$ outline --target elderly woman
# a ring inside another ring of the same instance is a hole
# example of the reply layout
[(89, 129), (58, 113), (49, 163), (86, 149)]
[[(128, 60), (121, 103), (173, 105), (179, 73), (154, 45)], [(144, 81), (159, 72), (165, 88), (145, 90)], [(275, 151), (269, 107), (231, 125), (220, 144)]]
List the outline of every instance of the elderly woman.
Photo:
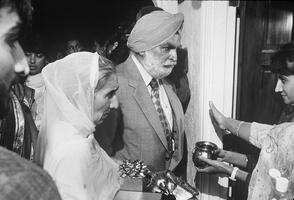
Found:
[(118, 165), (109, 157), (99, 145), (93, 136), (95, 125), (101, 123), (108, 113), (111, 107), (118, 107), (115, 93), (118, 88), (117, 79), (112, 64), (107, 60), (101, 57), (97, 53), (83, 52), (78, 52), (48, 65), (42, 72), (46, 88), (44, 114), (38, 141), (36, 160), (53, 178), (56, 182), (60, 193), (63, 199), (71, 199), (88, 200), (92, 199), (103, 200), (108, 200), (113, 199), (119, 187)]
[[(216, 109), (212, 102), (210, 104), (212, 120), (216, 126), (223, 130), (222, 133), (227, 132), (232, 133), (251, 143), (262, 150), (261, 152), (256, 166), (252, 174), (249, 185), (249, 190), (248, 199), (268, 199), (271, 191), (272, 183), (268, 172), (270, 168), (276, 168), (281, 172), (281, 176), (288, 178), (290, 182), (289, 189), (289, 193), (293, 199), (294, 193), (293, 187), (294, 179), (294, 173), (293, 169), (294, 163), (294, 123), (285, 123), (278, 125), (268, 125), (256, 123), (248, 123), (228, 118), (227, 118)], [(280, 93), (283, 99), (285, 104), (294, 104), (294, 44), (286, 44), (273, 58), (273, 62), (270, 70), (278, 75), (278, 79), (275, 91)], [(221, 161), (229, 162), (234, 164), (241, 163), (242, 157), (237, 157), (234, 153), (221, 150), (218, 155), (219, 159), (217, 160), (212, 160), (200, 158), (212, 166), (210, 166), (204, 169), (199, 169), (200, 172), (213, 173), (217, 173), (221, 172), (229, 175), (231, 179), (248, 180), (250, 177), (248, 173), (234, 167), (227, 165)], [(292, 121), (290, 117), (288, 121)]]

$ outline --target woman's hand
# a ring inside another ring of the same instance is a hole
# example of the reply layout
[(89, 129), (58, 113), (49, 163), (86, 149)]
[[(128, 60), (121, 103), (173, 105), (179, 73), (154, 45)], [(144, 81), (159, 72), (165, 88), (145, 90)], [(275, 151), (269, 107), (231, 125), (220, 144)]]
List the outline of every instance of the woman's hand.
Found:
[(210, 109), (209, 112), (212, 123), (217, 134), (220, 139), (221, 141), (223, 136), (223, 135), (227, 133), (225, 133), (226, 125), (226, 117), (218, 110), (216, 108), (212, 102), (210, 100), (209, 105)]
[(220, 148), (219, 148), (214, 152), (216, 153), (214, 153), (218, 161), (223, 161), (228, 162), (228, 161), (230, 157), (230, 151), (227, 151)]
[(227, 164), (224, 163), (218, 160), (213, 160), (202, 157), (199, 157), (200, 160), (210, 165), (211, 166), (206, 167), (202, 169), (197, 169), (198, 172), (211, 174), (222, 173), (229, 175), (230, 175), (232, 171), (232, 167)]
[(212, 121), (212, 123), (216, 123), (219, 127), (219, 128), (224, 130), (224, 129), (228, 128), (226, 126), (226, 117), (218, 110), (217, 109), (214, 105), (212, 101), (210, 101), (209, 104), (210, 109), (209, 111)]

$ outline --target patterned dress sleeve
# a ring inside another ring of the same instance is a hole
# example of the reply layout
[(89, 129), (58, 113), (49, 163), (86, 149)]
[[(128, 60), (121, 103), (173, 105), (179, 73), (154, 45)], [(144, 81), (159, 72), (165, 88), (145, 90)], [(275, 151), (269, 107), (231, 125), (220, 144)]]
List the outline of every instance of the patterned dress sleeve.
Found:
[(257, 199), (264, 200), (268, 200), (270, 194), (273, 187), (273, 182), (268, 173), (269, 169), (274, 168), (278, 169), (281, 173), (282, 176), (288, 178), (290, 182), (290, 194), (294, 197), (294, 191), (292, 190), (294, 181), (294, 173), (293, 169), (294, 161), (294, 123), (285, 123), (278, 125), (271, 126), (253, 123), (251, 129), (250, 142), (255, 145), (261, 148), (261, 152), (256, 166), (252, 174), (249, 186), (248, 197), (249, 200)]
[(250, 143), (259, 148), (261, 148), (267, 138), (268, 133), (269, 133), (274, 126), (272, 125), (262, 124), (254, 122), (251, 125), (249, 141)]

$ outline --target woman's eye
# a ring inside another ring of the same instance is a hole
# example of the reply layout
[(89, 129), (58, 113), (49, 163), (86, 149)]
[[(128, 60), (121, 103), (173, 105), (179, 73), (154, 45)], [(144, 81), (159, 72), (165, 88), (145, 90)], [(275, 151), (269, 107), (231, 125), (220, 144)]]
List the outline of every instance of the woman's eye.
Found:
[(42, 53), (40, 53), (35, 55), (39, 58), (40, 58), (44, 56)]
[(279, 78), (283, 84), (287, 81), (286, 79), (282, 77), (283, 78)]
[(112, 91), (110, 92), (106, 95), (107, 98), (110, 99), (115, 95), (116, 91)]
[(31, 54), (30, 52), (25, 52), (25, 56), (29, 57)]

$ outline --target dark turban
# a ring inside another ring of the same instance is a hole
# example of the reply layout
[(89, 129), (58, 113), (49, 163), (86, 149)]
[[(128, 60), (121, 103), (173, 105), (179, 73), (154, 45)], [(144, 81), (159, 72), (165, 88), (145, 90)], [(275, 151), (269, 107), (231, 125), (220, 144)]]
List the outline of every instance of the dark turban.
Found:
[(154, 11), (144, 16), (138, 20), (130, 34), (128, 40), (127, 44), (130, 49), (135, 52), (140, 52), (149, 50), (163, 43), (172, 37), (180, 28), (184, 21), (184, 17), (182, 13), (172, 14), (165, 11)]

